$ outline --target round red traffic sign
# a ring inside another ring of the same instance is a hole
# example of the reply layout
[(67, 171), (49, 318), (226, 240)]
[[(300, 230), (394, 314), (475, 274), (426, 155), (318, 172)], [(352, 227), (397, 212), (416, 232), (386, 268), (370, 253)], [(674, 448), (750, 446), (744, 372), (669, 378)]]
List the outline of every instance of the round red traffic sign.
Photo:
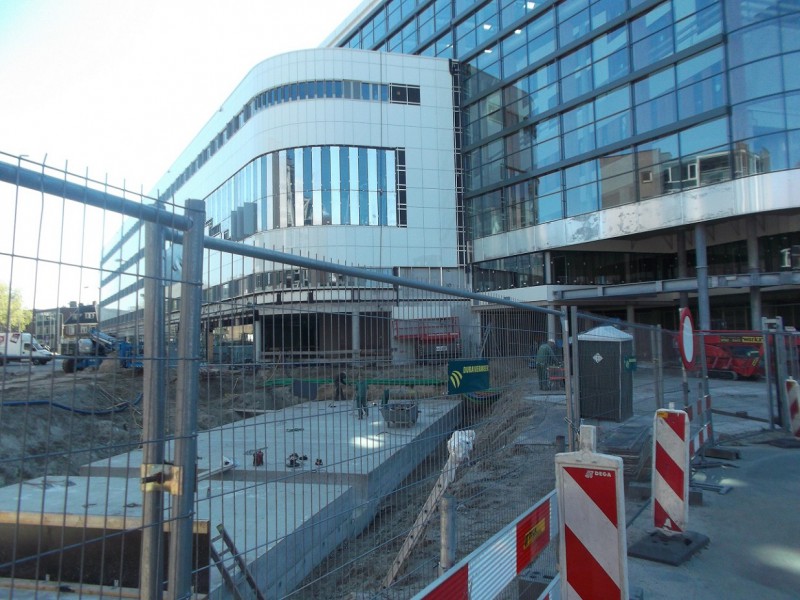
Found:
[(679, 323), (678, 342), (681, 358), (686, 369), (691, 368), (694, 364), (694, 325), (690, 310), (687, 308), (682, 308), (680, 311)]

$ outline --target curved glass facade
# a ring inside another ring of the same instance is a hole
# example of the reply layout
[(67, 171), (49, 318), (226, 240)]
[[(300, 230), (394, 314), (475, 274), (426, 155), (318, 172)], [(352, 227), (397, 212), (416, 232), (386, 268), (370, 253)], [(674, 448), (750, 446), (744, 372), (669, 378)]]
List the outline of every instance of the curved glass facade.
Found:
[(256, 233), (284, 228), (323, 225), (365, 225), (402, 227), (406, 226), (405, 151), (397, 149), (339, 146), (311, 146), (285, 149), (263, 155), (251, 161), (205, 198), (208, 235), (240, 241)]
[[(342, 46), (450, 57), (461, 61), (464, 186), (468, 234), (473, 240), (736, 178), (800, 167), (800, 72), (795, 66), (800, 58), (800, 2), (780, 0), (576, 0), (533, 2), (522, 0), (438, 0), (432, 1), (390, 0), (382, 4), (342, 42)], [(543, 283), (538, 257), (497, 259), (473, 270), (482, 275), (475, 285), (483, 290)]]

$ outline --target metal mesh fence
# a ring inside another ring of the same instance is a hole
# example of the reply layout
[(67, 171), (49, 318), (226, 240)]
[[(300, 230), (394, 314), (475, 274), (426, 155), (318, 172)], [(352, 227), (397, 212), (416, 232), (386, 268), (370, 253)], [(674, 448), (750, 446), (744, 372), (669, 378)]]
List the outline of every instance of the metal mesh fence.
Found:
[[(326, 598), (411, 597), (439, 574), (443, 546), (436, 507), (445, 494), (455, 498), (455, 557), (465, 556), (554, 488), (553, 456), (567, 436), (565, 377), (547, 372), (547, 385), (540, 388), (537, 350), (561, 329), (565, 315), (466, 292), (456, 273), (424, 269), (370, 270), (285, 255), (266, 249), (202, 237), (202, 202), (176, 208), (84, 177), (7, 157), (0, 161), (0, 194), (7, 217), (0, 225), (0, 283), (6, 288), (0, 416), (0, 585), (9, 597), (47, 597), (70, 591), (89, 597), (178, 597), (186, 590), (211, 597)], [(469, 452), (454, 458), (453, 433), (469, 431)], [(534, 568), (550, 578), (557, 568), (551, 551)], [(567, 368), (558, 352), (552, 367)]]

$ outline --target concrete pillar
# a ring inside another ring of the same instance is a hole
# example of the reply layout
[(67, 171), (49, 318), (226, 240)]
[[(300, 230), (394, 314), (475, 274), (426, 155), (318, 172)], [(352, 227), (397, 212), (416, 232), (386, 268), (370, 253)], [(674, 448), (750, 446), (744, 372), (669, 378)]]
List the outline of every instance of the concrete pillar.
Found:
[(552, 276), (551, 251), (545, 251), (544, 254), (544, 281), (546, 285), (552, 285), (553, 281)]
[(352, 355), (354, 360), (359, 360), (361, 355), (360, 336), (360, 312), (357, 310), (353, 310), (351, 314), (351, 326), (352, 348)]
[(635, 323), (635, 308), (632, 304), (628, 304), (626, 307), (626, 320), (631, 323)]
[(696, 274), (697, 282), (697, 293), (699, 324), (699, 329), (704, 330), (711, 330), (710, 317), (710, 306), (708, 282), (708, 271), (706, 237), (706, 228), (705, 223), (697, 223), (695, 227)]
[(751, 329), (755, 330), (759, 330), (761, 326), (762, 307), (761, 302), (761, 289), (758, 283), (758, 275), (760, 268), (757, 229), (757, 225), (755, 217), (746, 218), (747, 233), (748, 272), (751, 278), (751, 286), (749, 292), (750, 297)]
[[(544, 269), (545, 285), (553, 285), (553, 277), (551, 259), (551, 252), (547, 251), (544, 254)], [(548, 313), (547, 318), (547, 338), (555, 339), (555, 327), (556, 329), (555, 315)], [(548, 304), (547, 308), (553, 309), (554, 308), (552, 304)]]
[(257, 310), (254, 310), (254, 314), (253, 319), (254, 319), (253, 330), (254, 334), (253, 338), (254, 346), (254, 362), (260, 362), (263, 349), (262, 344), (262, 324)]
[[(677, 247), (678, 269), (678, 278), (684, 279), (688, 277), (688, 267), (686, 243), (686, 232), (683, 230), (679, 230), (676, 235)], [(679, 307), (682, 308), (688, 307), (688, 300), (689, 296), (687, 292), (679, 292)]]

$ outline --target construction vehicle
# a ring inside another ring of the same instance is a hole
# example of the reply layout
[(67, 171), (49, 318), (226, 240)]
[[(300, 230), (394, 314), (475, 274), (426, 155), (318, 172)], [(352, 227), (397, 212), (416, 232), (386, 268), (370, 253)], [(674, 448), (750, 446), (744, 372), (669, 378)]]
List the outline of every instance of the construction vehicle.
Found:
[(461, 357), (460, 329), (457, 317), (449, 316), (412, 319), (397, 319), (393, 321), (395, 339), (413, 343), (415, 356), (420, 362), (442, 361)]
[(761, 332), (753, 331), (710, 331), (703, 334), (707, 369), (709, 377), (736, 379), (758, 379), (764, 375), (764, 337)]
[(4, 364), (7, 362), (29, 360), (35, 365), (43, 365), (54, 358), (54, 354), (42, 346), (32, 334), (28, 333), (20, 333), (4, 332), (0, 334), (0, 364)]
[(122, 368), (133, 368), (139, 370), (143, 368), (141, 346), (136, 353), (132, 344), (124, 340), (120, 340), (97, 329), (91, 329), (87, 338), (80, 338), (75, 346), (75, 354), (64, 358), (62, 365), (62, 370), (67, 373), (71, 373), (91, 367), (98, 367), (110, 355), (115, 354)]

